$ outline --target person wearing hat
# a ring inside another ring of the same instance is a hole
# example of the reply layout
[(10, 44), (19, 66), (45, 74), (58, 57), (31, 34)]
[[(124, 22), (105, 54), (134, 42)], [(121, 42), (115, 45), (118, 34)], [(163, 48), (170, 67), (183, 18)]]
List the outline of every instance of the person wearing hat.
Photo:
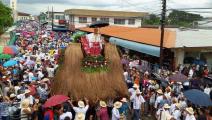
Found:
[(112, 119), (110, 120), (120, 120), (121, 116), (119, 110), (120, 107), (121, 109), (122, 103), (118, 101), (114, 103), (114, 106), (112, 110)]
[(87, 111), (88, 111), (89, 106), (89, 102), (87, 98), (85, 98), (86, 106), (84, 102), (80, 100), (79, 102), (78, 100), (78, 107), (75, 107), (72, 102), (73, 101), (69, 101), (69, 102), (71, 105), (76, 114), (75, 120), (85, 120), (85, 116)]
[(108, 110), (107, 109), (107, 105), (105, 101), (101, 101), (99, 102), (100, 108), (97, 112), (98, 113), (96, 113), (98, 118), (100, 119), (98, 120), (109, 120)]
[(157, 91), (157, 95), (155, 103), (155, 107), (156, 109), (159, 108), (159, 104), (160, 104), (162, 100), (163, 102), (163, 93), (161, 89), (160, 89), (158, 90)]
[(122, 115), (124, 115), (124, 120), (130, 119), (127, 117), (129, 117), (128, 114), (130, 110), (130, 106), (129, 103), (125, 97), (121, 99), (122, 105), (120, 109), (119, 110)]
[(194, 112), (192, 107), (188, 107), (184, 110), (186, 110), (186, 115), (185, 120), (196, 120), (195, 115), (194, 117)]
[(164, 104), (164, 106), (162, 108), (158, 109), (157, 113), (156, 111), (156, 116), (157, 120), (168, 120), (168, 116), (170, 115), (169, 111), (170, 107), (168, 104)]
[(178, 103), (178, 102), (177, 98), (173, 97), (172, 98), (171, 102), (172, 100), (170, 108), (170, 113), (173, 113), (176, 108), (176, 103)]
[(181, 117), (181, 113), (180, 109), (181, 107), (180, 103), (176, 103), (175, 106), (176, 106), (174, 112), (172, 114), (175, 120), (181, 120), (180, 117)]
[[(136, 90), (140, 87), (136, 84), (134, 84), (133, 87), (128, 89), (128, 91), (130, 95), (131, 96), (135, 96), (136, 94)], [(131, 104), (131, 107), (133, 107), (133, 102), (134, 101), (130, 100)]]
[(139, 117), (141, 117), (141, 113), (140, 115), (141, 111), (141, 106), (145, 101), (142, 95), (140, 94), (142, 93), (138, 88), (136, 91), (136, 95), (130, 97), (130, 100), (134, 101), (133, 102), (133, 119), (136, 120), (142, 119)]
[(165, 90), (164, 95), (168, 97), (171, 97), (171, 90), (172, 90), (170, 86), (167, 86)]
[(33, 105), (34, 98), (31, 94), (30, 96), (30, 90), (26, 89), (24, 93), (22, 94), (17, 95), (17, 98), (21, 100), (21, 103), (24, 99), (28, 99), (29, 100), (29, 104), (32, 105)]
[(32, 109), (30, 107), (30, 101), (27, 99), (25, 99), (21, 101), (21, 120), (28, 120), (32, 113)]

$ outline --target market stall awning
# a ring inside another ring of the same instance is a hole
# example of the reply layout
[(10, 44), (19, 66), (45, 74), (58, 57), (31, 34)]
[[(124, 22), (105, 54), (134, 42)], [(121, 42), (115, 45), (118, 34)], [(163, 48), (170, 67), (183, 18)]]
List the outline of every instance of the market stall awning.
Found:
[(110, 42), (119, 46), (132, 50), (136, 51), (150, 55), (158, 57), (160, 56), (160, 48), (155, 46), (148, 45), (140, 43), (129, 41), (126, 40), (113, 37), (112, 36), (109, 40)]

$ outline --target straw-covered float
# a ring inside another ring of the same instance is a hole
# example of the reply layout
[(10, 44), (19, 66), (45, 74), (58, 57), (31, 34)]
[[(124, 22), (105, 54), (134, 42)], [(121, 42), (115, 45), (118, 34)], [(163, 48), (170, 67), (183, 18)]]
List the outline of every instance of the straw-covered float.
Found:
[(80, 43), (71, 43), (66, 49), (64, 56), (64, 61), (57, 72), (53, 83), (52, 90), (52, 94), (61, 94), (68, 95), (74, 99), (77, 100), (85, 97), (89, 99), (93, 104), (98, 99), (106, 100), (115, 99), (119, 97), (124, 97), (128, 96), (127, 86), (124, 81), (123, 74), (123, 70), (122, 66), (120, 62), (120, 57), (118, 52), (116, 46), (109, 43), (103, 43), (102, 39), (97, 28), (94, 28), (94, 33), (88, 34), (85, 36), (81, 37)]

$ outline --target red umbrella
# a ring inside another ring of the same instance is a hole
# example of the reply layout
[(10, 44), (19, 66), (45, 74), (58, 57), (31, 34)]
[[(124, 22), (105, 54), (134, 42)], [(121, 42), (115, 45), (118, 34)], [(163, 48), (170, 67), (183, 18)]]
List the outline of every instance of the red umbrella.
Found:
[(9, 46), (5, 46), (3, 50), (3, 53), (6, 54), (14, 55), (15, 54), (14, 50), (10, 47)]
[(44, 107), (46, 108), (54, 106), (61, 104), (70, 99), (69, 97), (62, 95), (55, 95), (51, 97), (45, 102)]

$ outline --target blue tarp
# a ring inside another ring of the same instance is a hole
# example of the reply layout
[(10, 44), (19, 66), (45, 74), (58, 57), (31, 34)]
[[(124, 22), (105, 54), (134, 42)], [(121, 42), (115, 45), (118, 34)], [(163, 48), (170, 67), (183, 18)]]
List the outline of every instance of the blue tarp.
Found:
[(119, 46), (132, 50), (136, 51), (150, 55), (158, 57), (160, 56), (160, 47), (153, 46), (140, 43), (130, 41), (118, 38), (112, 37), (109, 39), (109, 43), (110, 42)]

